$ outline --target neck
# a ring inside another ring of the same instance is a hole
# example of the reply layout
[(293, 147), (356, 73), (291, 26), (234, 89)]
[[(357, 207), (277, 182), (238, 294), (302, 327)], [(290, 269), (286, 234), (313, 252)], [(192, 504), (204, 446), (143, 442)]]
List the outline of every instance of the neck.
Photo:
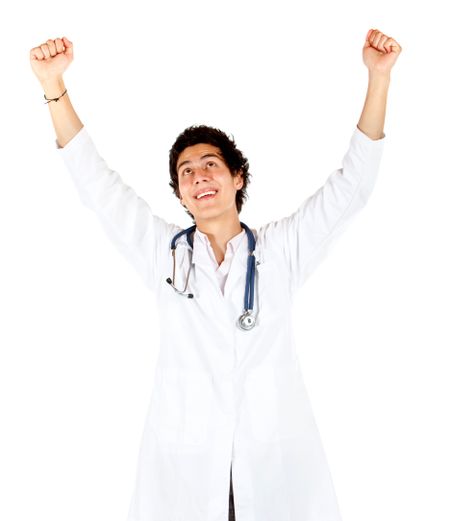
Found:
[(209, 220), (201, 221), (196, 221), (197, 229), (207, 235), (212, 247), (217, 250), (225, 254), (227, 244), (230, 240), (241, 232), (243, 228), (240, 223), (237, 212), (233, 219), (228, 218), (226, 221)]

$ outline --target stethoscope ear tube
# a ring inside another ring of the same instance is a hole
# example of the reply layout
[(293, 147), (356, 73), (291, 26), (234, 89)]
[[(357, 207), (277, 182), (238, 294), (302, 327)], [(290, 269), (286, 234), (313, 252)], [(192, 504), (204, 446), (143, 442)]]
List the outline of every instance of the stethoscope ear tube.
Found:
[[(173, 288), (177, 293), (188, 298), (194, 298), (194, 295), (191, 293), (184, 293), (185, 290), (183, 290), (183, 292), (177, 289), (174, 285), (171, 278), (170, 277), (166, 279), (166, 283), (167, 281)], [(186, 290), (187, 283), (186, 281), (186, 285), (185, 288)]]

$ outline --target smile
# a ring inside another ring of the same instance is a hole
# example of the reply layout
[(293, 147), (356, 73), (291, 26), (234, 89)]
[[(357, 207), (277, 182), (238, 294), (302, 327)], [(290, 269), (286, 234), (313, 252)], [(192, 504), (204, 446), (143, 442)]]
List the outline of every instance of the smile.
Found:
[(197, 201), (208, 200), (214, 198), (216, 196), (217, 192), (215, 193), (207, 193), (207, 194), (196, 198)]

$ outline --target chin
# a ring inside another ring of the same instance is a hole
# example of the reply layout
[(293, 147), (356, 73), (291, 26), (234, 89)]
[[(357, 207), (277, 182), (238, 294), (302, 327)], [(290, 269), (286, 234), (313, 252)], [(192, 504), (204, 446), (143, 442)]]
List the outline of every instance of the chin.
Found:
[(195, 213), (191, 212), (194, 216), (195, 220), (200, 219), (208, 219), (215, 218), (221, 215), (223, 213), (217, 209), (213, 208), (209, 208), (211, 209), (205, 209), (202, 211)]

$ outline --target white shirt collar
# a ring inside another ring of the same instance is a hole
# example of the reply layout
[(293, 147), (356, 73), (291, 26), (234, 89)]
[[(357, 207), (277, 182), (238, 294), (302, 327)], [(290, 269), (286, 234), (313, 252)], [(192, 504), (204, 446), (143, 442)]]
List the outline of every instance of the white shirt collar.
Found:
[[(235, 253), (246, 232), (243, 228), (240, 233), (235, 236), (227, 242), (226, 251), (229, 247), (232, 253)], [(196, 228), (195, 232), (201, 240), (205, 246), (212, 248), (209, 239), (207, 235)]]

